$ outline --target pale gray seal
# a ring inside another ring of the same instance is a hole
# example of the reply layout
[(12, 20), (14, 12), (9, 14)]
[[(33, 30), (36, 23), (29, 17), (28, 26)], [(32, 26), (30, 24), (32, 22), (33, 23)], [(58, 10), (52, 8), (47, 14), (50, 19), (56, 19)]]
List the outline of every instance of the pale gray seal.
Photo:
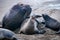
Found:
[(14, 32), (11, 31), (7, 29), (1, 28), (0, 29), (0, 40), (17, 40), (17, 39)]

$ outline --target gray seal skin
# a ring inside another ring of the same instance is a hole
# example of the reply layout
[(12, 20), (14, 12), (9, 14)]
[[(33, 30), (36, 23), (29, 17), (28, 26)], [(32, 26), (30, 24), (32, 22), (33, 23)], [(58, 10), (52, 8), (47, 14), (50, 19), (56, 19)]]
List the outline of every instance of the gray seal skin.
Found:
[(17, 40), (16, 36), (15, 38), (15, 33), (7, 29), (1, 28), (0, 29), (0, 40)]
[(26, 4), (17, 4), (13, 6), (9, 11), (9, 13), (4, 16), (2, 22), (2, 28), (4, 28), (8, 29), (12, 31), (14, 31), (18, 28), (20, 28), (21, 24), (26, 17), (29, 16), (32, 10), (30, 6)]
[(60, 22), (59, 22), (55, 19), (52, 18), (46, 14), (42, 14), (43, 18), (44, 18), (46, 27), (51, 29), (55, 31), (57, 31), (56, 34), (60, 34)]
[[(35, 21), (37, 23), (37, 20), (35, 18), (40, 16), (31, 16), (30, 18), (28, 18), (27, 19), (23, 21), (22, 25), (21, 25), (20, 33), (27, 34), (27, 35), (32, 35), (32, 34), (44, 34), (45, 32), (44, 30), (41, 30), (42, 31), (38, 30), (37, 26), (36, 26)], [(41, 17), (41, 16), (40, 17)]]

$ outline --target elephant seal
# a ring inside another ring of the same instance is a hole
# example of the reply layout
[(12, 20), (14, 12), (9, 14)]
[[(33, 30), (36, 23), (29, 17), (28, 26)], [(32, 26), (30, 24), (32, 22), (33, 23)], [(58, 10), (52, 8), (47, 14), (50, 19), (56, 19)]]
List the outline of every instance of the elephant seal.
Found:
[(11, 9), (12, 10), (9, 10), (9, 13), (4, 16), (2, 22), (2, 28), (4, 28), (8, 29), (12, 31), (14, 31), (18, 28), (20, 28), (21, 24), (26, 17), (29, 16), (32, 10), (30, 6), (26, 4), (18, 4), (14, 5)]
[[(24, 34), (32, 35), (32, 34), (44, 34), (45, 32), (44, 30), (38, 30), (36, 22), (37, 23), (37, 20), (34, 18), (39, 17), (39, 16), (36, 15), (34, 16), (34, 15), (33, 16), (30, 16), (31, 17), (23, 21), (22, 25), (21, 25), (20, 33), (23, 33)], [(41, 16), (40, 17), (41, 17)]]
[(55, 31), (59, 31), (57, 32), (56, 33), (56, 34), (60, 34), (60, 22), (59, 22), (55, 19), (52, 18), (46, 14), (42, 14), (43, 18), (44, 18), (46, 27), (51, 29)]
[(7, 29), (1, 28), (0, 29), (0, 40), (17, 40), (16, 36), (15, 38), (15, 33)]

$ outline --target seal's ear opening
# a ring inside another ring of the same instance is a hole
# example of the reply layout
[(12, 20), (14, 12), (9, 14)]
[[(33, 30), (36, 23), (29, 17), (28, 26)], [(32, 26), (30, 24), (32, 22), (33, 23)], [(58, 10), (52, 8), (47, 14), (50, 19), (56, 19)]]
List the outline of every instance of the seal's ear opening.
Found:
[(12, 40), (17, 40), (17, 38), (13, 38)]

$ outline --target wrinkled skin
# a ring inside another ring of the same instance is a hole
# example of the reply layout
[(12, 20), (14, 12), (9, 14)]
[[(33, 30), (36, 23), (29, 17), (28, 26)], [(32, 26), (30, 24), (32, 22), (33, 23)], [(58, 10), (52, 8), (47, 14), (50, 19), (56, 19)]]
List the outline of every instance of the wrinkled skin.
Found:
[(30, 6), (29, 5), (21, 4), (17, 4), (15, 5), (14, 5), (11, 9), (8, 14), (7, 14), (3, 17), (2, 26), (4, 28), (8, 29), (12, 31), (14, 31), (18, 28), (20, 28), (20, 26), (24, 19), (28, 16), (29, 16), (32, 10)]

